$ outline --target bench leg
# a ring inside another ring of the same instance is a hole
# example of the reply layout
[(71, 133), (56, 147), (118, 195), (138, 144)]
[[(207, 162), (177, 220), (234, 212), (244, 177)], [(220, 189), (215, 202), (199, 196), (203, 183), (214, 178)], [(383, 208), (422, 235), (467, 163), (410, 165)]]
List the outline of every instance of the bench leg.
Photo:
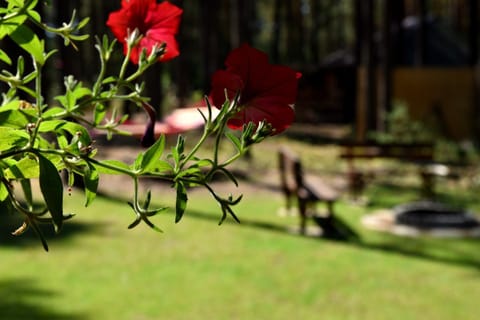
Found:
[(300, 221), (300, 232), (301, 234), (305, 234), (306, 230), (307, 210), (307, 201), (300, 199), (298, 199), (298, 205)]
[(354, 199), (358, 199), (364, 191), (365, 185), (366, 184), (364, 175), (362, 172), (354, 170), (349, 171), (348, 174), (348, 184), (349, 190), (353, 198)]

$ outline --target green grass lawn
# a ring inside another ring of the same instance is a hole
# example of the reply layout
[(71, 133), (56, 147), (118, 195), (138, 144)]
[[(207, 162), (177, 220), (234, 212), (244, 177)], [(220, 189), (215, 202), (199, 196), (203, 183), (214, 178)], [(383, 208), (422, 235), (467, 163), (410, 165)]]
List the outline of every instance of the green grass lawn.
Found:
[[(366, 230), (359, 222), (362, 216), (379, 208), (389, 207), (415, 198), (419, 191), (412, 187), (394, 189), (391, 185), (378, 183), (366, 189), (371, 203), (367, 206), (355, 205), (348, 201), (341, 201), (336, 207), (338, 214), (361, 234), (361, 242), (343, 242), (300, 236), (288, 231), (298, 223), (296, 216), (281, 217), (278, 213), (284, 202), (280, 194), (261, 188), (247, 190), (236, 212), (242, 223), (237, 225), (230, 218), (221, 226), (217, 226), (221, 211), (204, 191), (191, 192), (187, 213), (181, 223), (175, 225), (173, 212), (164, 213), (153, 220), (165, 233), (156, 233), (143, 224), (132, 230), (126, 229), (135, 217), (126, 202), (99, 197), (90, 208), (83, 208), (84, 200), (79, 190), (66, 197), (66, 211), (78, 213), (75, 218), (68, 221), (59, 236), (49, 236), (50, 253), (44, 252), (39, 241), (30, 232), (13, 240), (9, 233), (17, 226), (6, 219), (0, 228), (0, 319), (280, 319), (477, 319), (480, 293), (480, 244), (478, 240), (464, 239), (404, 238)], [(334, 148), (320, 148), (298, 144), (291, 144), (306, 159), (307, 167), (321, 173), (330, 170), (339, 170)], [(262, 149), (253, 149), (257, 170), (250, 175), (262, 178), (261, 171), (272, 169), (278, 145), (265, 143)], [(480, 212), (475, 190), (458, 190), (454, 186), (441, 195), (446, 199), (450, 196)], [(172, 201), (171, 195), (156, 190), (154, 197), (157, 204)], [(248, 164), (239, 163), (240, 169)]]
[(192, 192), (188, 212), (180, 224), (174, 225), (172, 214), (165, 214), (154, 219), (164, 231), (162, 235), (142, 226), (132, 230), (126, 228), (134, 217), (128, 206), (118, 201), (100, 198), (88, 210), (82, 207), (83, 200), (77, 191), (68, 199), (67, 210), (77, 212), (77, 217), (67, 223), (62, 233), (49, 241), (51, 252), (45, 253), (36, 239), (27, 235), (12, 242), (4, 234), (1, 247), (0, 319), (403, 319), (477, 319), (480, 292), (480, 248), (477, 240), (427, 239), (408, 239), (369, 232), (359, 227), (359, 218), (369, 209), (344, 203), (339, 204), (338, 212), (362, 232), (363, 241), (357, 244), (338, 242), (300, 236), (287, 232), (284, 227), (298, 223), (295, 217), (279, 217), (277, 213), (283, 202), (281, 198), (266, 192), (258, 191), (248, 195), (236, 210), (243, 224), (227, 223), (217, 227), (219, 211), (203, 192)]

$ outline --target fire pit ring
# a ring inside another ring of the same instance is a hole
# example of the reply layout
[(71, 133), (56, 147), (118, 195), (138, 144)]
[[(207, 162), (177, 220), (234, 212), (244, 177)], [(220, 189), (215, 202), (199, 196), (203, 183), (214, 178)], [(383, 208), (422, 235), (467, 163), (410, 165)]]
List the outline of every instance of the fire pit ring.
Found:
[(451, 207), (442, 203), (431, 201), (417, 201), (396, 206), (391, 209), (386, 209), (378, 210), (367, 215), (362, 218), (362, 223), (366, 228), (378, 231), (397, 235), (414, 237), (421, 236), (446, 237), (480, 237), (480, 222), (472, 213), (466, 210)]
[(480, 225), (479, 221), (469, 212), (462, 209), (451, 207), (439, 202), (429, 201), (420, 201), (399, 205), (393, 208), (396, 223), (402, 225), (423, 229), (445, 228), (450, 229), (467, 229), (478, 228)]

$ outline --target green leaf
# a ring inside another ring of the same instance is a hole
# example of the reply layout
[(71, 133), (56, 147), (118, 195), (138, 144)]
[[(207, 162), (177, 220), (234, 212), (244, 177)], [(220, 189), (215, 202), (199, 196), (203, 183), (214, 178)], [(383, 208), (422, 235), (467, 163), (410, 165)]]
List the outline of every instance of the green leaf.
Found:
[(86, 96), (90, 96), (92, 93), (90, 89), (81, 86), (81, 83), (79, 83), (72, 93), (73, 93), (74, 97), (78, 100)]
[(32, 1), (31, 1), (28, 7), (29, 10), (33, 9), (37, 4), (39, 0), (34, 0)]
[(85, 167), (85, 169), (83, 177), (84, 181), (85, 189), (86, 200), (85, 207), (89, 206), (95, 198), (97, 193), (97, 190), (99, 182), (99, 174), (95, 167), (93, 165), (89, 164)]
[[(21, 160), (17, 161), (12, 159), (4, 159), (3, 162), (8, 164), (6, 165), (9, 167), (4, 170), (4, 177), (8, 179), (31, 179), (39, 177), (39, 166), (37, 161), (33, 158), (29, 156), (24, 156)], [(64, 169), (65, 165), (62, 158), (57, 155), (48, 155), (49, 161), (53, 163), (57, 168), (59, 170)]]
[(107, 84), (116, 82), (118, 79), (115, 77), (111, 76), (106, 78), (102, 81), (102, 84)]
[(159, 159), (162, 155), (164, 150), (165, 144), (165, 139), (164, 135), (161, 135), (159, 139), (149, 148), (145, 151), (141, 160), (140, 168), (139, 169), (143, 172), (148, 172), (155, 168), (155, 164)]
[(39, 174), (39, 168), (37, 162), (31, 158), (25, 157), (18, 161), (9, 164), (9, 166), (4, 172), (5, 178), (10, 179), (27, 179), (38, 178)]
[(203, 167), (212, 166), (213, 164), (213, 160), (209, 159), (200, 159), (202, 160), (198, 160), (198, 162), (194, 165), (197, 167)]
[(69, 143), (67, 137), (66, 137), (62, 135), (57, 135), (57, 141), (59, 148), (64, 149), (66, 149), (67, 148)]
[(8, 110), (0, 112), (0, 123), (5, 126), (24, 129), (28, 123), (34, 123), (35, 121), (36, 111), (33, 107), (28, 109), (20, 110)]
[(0, 202), (4, 201), (8, 196), (8, 192), (7, 189), (4, 184), (3, 182), (4, 181), (0, 182)]
[[(41, 23), (41, 17), (39, 13), (33, 10), (28, 10), (28, 14), (31, 18), (33, 20), (37, 22), (37, 23)], [(34, 2), (36, 2), (35, 0)]]
[(88, 17), (84, 18), (78, 23), (76, 27), (77, 29), (78, 30), (82, 28), (87, 25), (90, 19), (91, 18)]
[(144, 153), (139, 153), (135, 159), (133, 165), (132, 164), (131, 169), (136, 171), (141, 172), (142, 167), (141, 166), (143, 162)]
[(15, 31), (18, 27), (19, 26), (23, 24), (27, 18), (27, 16), (25, 15), (20, 15), (13, 18), (7, 20), (0, 23), (0, 39), (4, 38), (5, 36), (9, 35)]
[[(81, 125), (77, 123), (68, 121), (60, 120), (53, 120), (49, 121), (46, 121), (48, 126), (54, 126), (57, 121), (58, 125), (55, 128), (55, 132), (60, 133), (64, 130), (71, 134), (81, 145), (77, 147), (86, 147), (91, 145), (92, 141), (89, 133), (86, 128)], [(43, 127), (42, 128), (43, 131)]]
[(183, 137), (184, 136), (179, 135), (177, 139), (177, 142), (175, 147), (172, 147), (171, 154), (176, 164), (178, 164), (180, 161), (184, 151), (184, 145), (185, 141)]
[(0, 60), (8, 64), (9, 65), (13, 64), (12, 63), (11, 59), (10, 58), (7, 53), (6, 53), (2, 50), (0, 48)]
[(201, 171), (199, 167), (193, 166), (185, 170), (183, 170), (176, 175), (176, 179), (187, 176), (192, 176), (197, 177), (201, 176)]
[(99, 103), (95, 105), (94, 114), (94, 124), (96, 125), (100, 124), (105, 117), (106, 113), (107, 113), (107, 109), (105, 106), (105, 105)]
[(57, 128), (58, 128), (66, 123), (66, 121), (62, 120), (48, 120), (46, 121), (42, 121), (38, 129), (38, 132), (53, 132), (57, 130)]
[(24, 6), (24, 4), (25, 0), (8, 0), (10, 9), (12, 7), (16, 7), (20, 8)]
[(45, 119), (49, 118), (53, 118), (65, 113), (65, 111), (63, 108), (59, 107), (54, 107), (50, 108), (44, 112), (43, 113), (43, 118)]
[(25, 25), (19, 25), (15, 31), (10, 34), (10, 38), (33, 57), (37, 63), (43, 66), (45, 62), (44, 51), (44, 42), (40, 41), (36, 34), (29, 28)]
[(183, 182), (178, 180), (175, 184), (176, 192), (176, 212), (175, 223), (177, 223), (181, 220), (186, 209), (186, 207), (188, 199), (186, 188)]
[(28, 143), (29, 139), (29, 135), (23, 130), (16, 129), (8, 127), (0, 127), (0, 153), (14, 148), (19, 148), (23, 146)]
[(1, 106), (1, 111), (3, 112), (9, 110), (18, 110), (20, 105), (20, 101), (18, 100), (14, 100), (10, 101)]
[(39, 170), (39, 181), (41, 192), (48, 209), (50, 212), (56, 232), (57, 232), (61, 229), (63, 222), (63, 184), (57, 168), (51, 161), (40, 154), (38, 154)]
[(237, 150), (240, 151), (242, 150), (242, 147), (240, 139), (235, 135), (229, 132), (225, 133), (225, 134), (229, 140), (233, 143)]
[(157, 160), (154, 164), (150, 169), (149, 171), (158, 173), (159, 172), (173, 172), (174, 168), (170, 163), (164, 160)]

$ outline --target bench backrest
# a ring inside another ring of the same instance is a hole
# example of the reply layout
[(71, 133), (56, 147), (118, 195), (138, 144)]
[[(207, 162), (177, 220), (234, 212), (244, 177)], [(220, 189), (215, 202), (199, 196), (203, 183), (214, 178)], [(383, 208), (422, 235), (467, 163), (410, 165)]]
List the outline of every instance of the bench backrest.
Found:
[(286, 147), (281, 147), (278, 152), (279, 168), (281, 187), (285, 194), (288, 196), (295, 194), (302, 183), (301, 165), (298, 156)]

